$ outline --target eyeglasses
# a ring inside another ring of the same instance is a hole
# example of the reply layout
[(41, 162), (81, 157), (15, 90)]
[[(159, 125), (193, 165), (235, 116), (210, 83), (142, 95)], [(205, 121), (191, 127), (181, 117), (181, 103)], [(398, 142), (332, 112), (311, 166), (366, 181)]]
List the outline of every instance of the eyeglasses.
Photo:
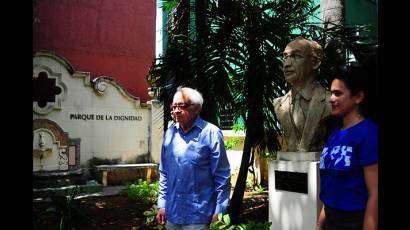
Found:
[(297, 53), (293, 53), (289, 55), (284, 55), (282, 56), (282, 60), (285, 61), (290, 58), (294, 60), (299, 60), (304, 58), (307, 57)]
[(194, 105), (196, 104), (190, 104), (183, 103), (179, 104), (174, 104), (170, 106), (171, 111), (172, 110), (176, 110), (178, 107), (181, 111), (181, 109), (186, 109), (190, 106)]

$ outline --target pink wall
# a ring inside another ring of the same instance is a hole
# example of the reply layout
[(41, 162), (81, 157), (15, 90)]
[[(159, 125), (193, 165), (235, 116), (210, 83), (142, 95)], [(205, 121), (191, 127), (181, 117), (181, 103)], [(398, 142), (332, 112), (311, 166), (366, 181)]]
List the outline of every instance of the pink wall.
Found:
[(155, 55), (155, 15), (156, 5), (155, 0), (40, 0), (34, 13), (39, 17), (40, 23), (33, 24), (33, 47), (34, 51), (45, 49), (52, 51), (66, 58), (76, 70), (90, 72), (92, 79), (101, 75), (113, 77), (131, 94), (140, 98), (143, 103), (151, 98), (147, 94), (147, 84), (145, 78)]

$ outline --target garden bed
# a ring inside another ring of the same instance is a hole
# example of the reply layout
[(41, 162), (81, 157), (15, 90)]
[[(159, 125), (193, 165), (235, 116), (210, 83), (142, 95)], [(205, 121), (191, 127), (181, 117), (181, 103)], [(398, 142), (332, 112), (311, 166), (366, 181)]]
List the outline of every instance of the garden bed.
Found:
[[(75, 200), (75, 204), (74, 209), (80, 211), (82, 224), (78, 224), (77, 230), (86, 229), (95, 229), (106, 230), (110, 229), (125, 230), (135, 230), (156, 229), (144, 223), (146, 219), (142, 212), (147, 210), (146, 205), (131, 200), (125, 195), (116, 195), (112, 196), (86, 197)], [(244, 222), (249, 219), (255, 221), (268, 221), (268, 193), (264, 192), (260, 194), (246, 192), (240, 216), (240, 222)], [(56, 217), (45, 210), (50, 207), (50, 203), (46, 202), (36, 203), (33, 204), (33, 229), (50, 229), (51, 224), (56, 223)], [(80, 219), (75, 220), (80, 222)]]

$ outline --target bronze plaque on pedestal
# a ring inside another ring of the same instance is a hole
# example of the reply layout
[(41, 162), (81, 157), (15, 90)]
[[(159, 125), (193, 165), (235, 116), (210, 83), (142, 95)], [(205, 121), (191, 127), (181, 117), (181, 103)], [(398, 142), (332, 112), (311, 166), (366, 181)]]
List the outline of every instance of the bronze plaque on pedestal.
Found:
[(293, 172), (285, 171), (281, 171), (275, 170), (275, 188), (278, 190), (288, 191), (308, 194), (308, 183), (307, 173)]

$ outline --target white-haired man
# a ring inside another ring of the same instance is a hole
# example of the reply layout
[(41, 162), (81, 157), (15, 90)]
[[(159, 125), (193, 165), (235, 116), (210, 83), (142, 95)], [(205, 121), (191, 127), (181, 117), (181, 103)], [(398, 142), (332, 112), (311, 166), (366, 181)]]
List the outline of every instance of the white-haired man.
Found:
[(196, 90), (186, 87), (179, 87), (174, 95), (171, 110), (172, 116), (176, 123), (170, 126), (165, 134), (162, 146), (160, 168), (160, 188), (158, 200), (158, 207), (157, 222), (165, 225), (168, 230), (178, 229), (182, 230), (193, 229), (197, 230), (209, 229), (210, 224), (216, 220), (219, 213), (225, 213), (228, 207), (231, 186), (230, 179), (230, 167), (224, 146), (222, 131), (214, 125), (200, 118), (203, 101), (201, 94)]

